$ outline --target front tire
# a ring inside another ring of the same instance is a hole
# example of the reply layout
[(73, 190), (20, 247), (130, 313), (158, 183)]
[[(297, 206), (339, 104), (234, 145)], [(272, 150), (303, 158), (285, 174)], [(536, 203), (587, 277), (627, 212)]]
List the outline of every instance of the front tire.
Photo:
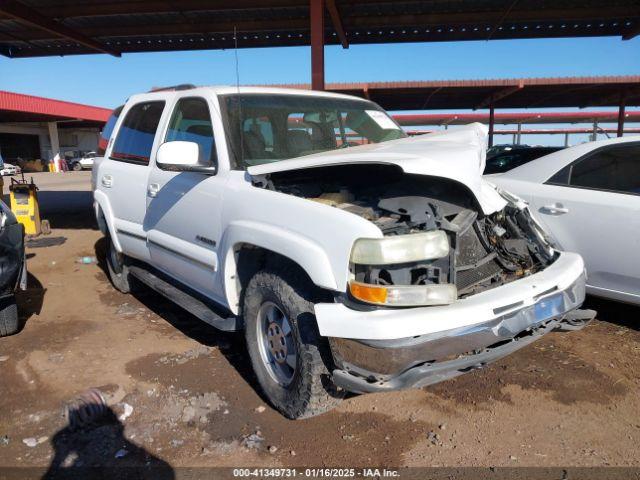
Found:
[(77, 162), (72, 165), (72, 170), (75, 171), (81, 171), (82, 169), (82, 165), (78, 162)]
[(116, 289), (123, 293), (130, 293), (131, 289), (131, 278), (128, 271), (128, 268), (124, 260), (125, 256), (117, 251), (110, 236), (107, 234), (107, 248), (106, 261), (110, 279)]
[(20, 328), (16, 302), (14, 295), (0, 302), (0, 337), (2, 337), (14, 334), (18, 332)]
[(321, 414), (335, 407), (344, 395), (332, 383), (328, 366), (331, 362), (330, 352), (326, 341), (318, 332), (313, 305), (312, 287), (302, 273), (286, 267), (259, 271), (251, 279), (244, 294), (243, 311), (246, 341), (253, 368), (261, 388), (273, 406), (289, 419), (305, 418)]

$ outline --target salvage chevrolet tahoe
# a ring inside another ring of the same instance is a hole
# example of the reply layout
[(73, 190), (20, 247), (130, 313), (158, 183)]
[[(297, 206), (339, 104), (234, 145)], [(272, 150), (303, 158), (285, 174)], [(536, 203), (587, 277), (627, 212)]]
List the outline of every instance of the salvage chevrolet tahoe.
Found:
[(114, 128), (93, 175), (96, 217), (108, 241), (107, 266), (115, 288), (129, 293), (135, 280), (152, 287), (204, 321), (224, 331), (244, 330), (248, 353), (259, 384), (274, 407), (291, 419), (306, 417), (331, 409), (347, 391), (361, 393), (426, 386), (483, 366), (529, 344), (549, 331), (580, 329), (595, 313), (578, 310), (585, 296), (585, 269), (580, 255), (556, 251), (521, 200), (483, 181), (487, 131), (478, 123), (454, 131), (409, 138), (390, 116), (371, 101), (337, 94), (267, 88), (181, 87), (132, 96), (109, 124)]

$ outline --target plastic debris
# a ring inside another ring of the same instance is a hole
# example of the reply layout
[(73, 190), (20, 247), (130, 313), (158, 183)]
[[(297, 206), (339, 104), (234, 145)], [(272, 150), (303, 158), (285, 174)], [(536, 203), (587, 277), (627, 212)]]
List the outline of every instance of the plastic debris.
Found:
[(125, 421), (132, 413), (133, 411), (133, 407), (129, 404), (125, 402), (122, 403), (123, 408), (123, 412), (118, 418), (121, 422)]
[(96, 257), (92, 256), (82, 256), (84, 257), (79, 257), (76, 259), (76, 263), (83, 264), (92, 264), (97, 263), (97, 261)]

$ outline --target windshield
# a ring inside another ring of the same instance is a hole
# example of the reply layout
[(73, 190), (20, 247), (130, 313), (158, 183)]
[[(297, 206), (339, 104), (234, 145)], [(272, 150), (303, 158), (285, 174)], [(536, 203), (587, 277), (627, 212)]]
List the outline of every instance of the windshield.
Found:
[(374, 103), (362, 100), (303, 95), (273, 94), (234, 94), (221, 96), (221, 104), (224, 113), (234, 168), (238, 169), (326, 151), (403, 138), (407, 135), (388, 114)]

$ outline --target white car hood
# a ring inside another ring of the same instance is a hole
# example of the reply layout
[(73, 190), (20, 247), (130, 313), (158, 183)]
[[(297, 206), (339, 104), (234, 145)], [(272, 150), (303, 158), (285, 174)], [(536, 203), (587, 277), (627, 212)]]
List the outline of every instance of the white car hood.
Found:
[(487, 215), (503, 208), (506, 202), (493, 187), (481, 178), (485, 165), (487, 142), (487, 128), (479, 123), (474, 123), (457, 129), (385, 142), (341, 149), (249, 167), (247, 171), (252, 176), (260, 176), (272, 173), (343, 164), (378, 163), (398, 165), (406, 173), (447, 178), (463, 184), (474, 194), (483, 210)]

